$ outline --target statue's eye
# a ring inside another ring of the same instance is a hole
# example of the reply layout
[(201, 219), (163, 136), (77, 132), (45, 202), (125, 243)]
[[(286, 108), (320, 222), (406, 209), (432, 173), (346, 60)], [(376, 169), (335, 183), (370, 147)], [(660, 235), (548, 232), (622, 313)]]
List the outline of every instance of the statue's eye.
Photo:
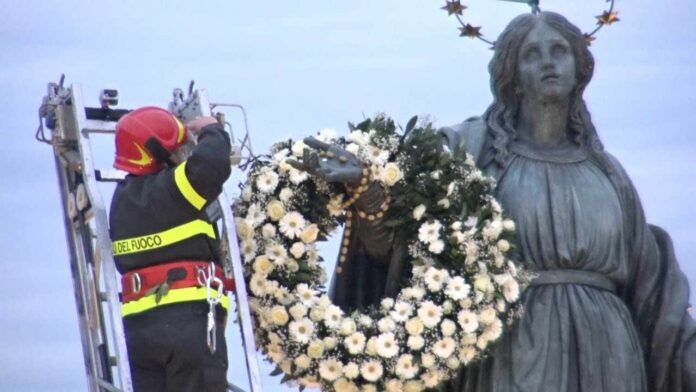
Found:
[(566, 55), (568, 53), (568, 49), (565, 45), (559, 44), (554, 44), (552, 48), (552, 54), (554, 57), (558, 57)]
[(525, 51), (523, 57), (526, 61), (530, 62), (538, 60), (541, 56), (541, 54), (540, 50), (536, 47), (531, 47)]

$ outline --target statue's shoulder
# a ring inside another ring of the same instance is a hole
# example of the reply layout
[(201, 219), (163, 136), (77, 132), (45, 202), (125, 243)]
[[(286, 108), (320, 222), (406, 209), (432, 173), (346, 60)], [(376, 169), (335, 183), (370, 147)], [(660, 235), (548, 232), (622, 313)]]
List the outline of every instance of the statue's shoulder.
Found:
[(444, 127), (439, 129), (440, 134), (442, 134), (445, 140), (445, 144), (449, 147), (453, 154), (460, 154), (466, 152), (473, 155), (475, 160), (477, 160), (483, 148), (486, 137), (486, 130), (487, 128), (485, 120), (479, 116), (475, 116), (455, 125)]

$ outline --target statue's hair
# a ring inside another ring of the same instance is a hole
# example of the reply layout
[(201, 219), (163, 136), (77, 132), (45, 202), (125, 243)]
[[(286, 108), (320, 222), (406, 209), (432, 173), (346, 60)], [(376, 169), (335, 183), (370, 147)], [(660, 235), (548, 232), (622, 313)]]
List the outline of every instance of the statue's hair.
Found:
[(492, 147), (496, 163), (503, 166), (508, 158), (508, 143), (517, 138), (516, 124), (517, 116), (520, 106), (520, 98), (517, 85), (517, 64), (521, 45), (528, 34), (541, 20), (564, 37), (570, 45), (576, 64), (576, 85), (571, 93), (569, 106), (568, 125), (571, 135), (571, 140), (579, 145), (588, 147), (591, 153), (603, 161), (603, 147), (600, 141), (583, 98), (583, 93), (593, 74), (594, 60), (581, 31), (564, 17), (554, 12), (543, 12), (537, 15), (524, 14), (517, 17), (510, 22), (496, 42), (494, 54), (489, 64), (489, 70), (491, 77), (491, 88), (494, 99), (484, 115), (485, 120), (493, 139)]

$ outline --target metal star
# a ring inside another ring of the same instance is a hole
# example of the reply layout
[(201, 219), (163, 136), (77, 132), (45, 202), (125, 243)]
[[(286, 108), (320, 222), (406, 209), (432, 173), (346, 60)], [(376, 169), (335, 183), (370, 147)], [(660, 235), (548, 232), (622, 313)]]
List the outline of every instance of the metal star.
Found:
[(596, 16), (599, 25), (610, 25), (621, 20), (618, 17), (618, 11), (605, 11), (601, 14), (603, 15)]
[(462, 37), (466, 36), (472, 38), (478, 38), (482, 36), (481, 32), (480, 34), (481, 27), (475, 27), (470, 24), (467, 24), (463, 27), (459, 27), (460, 33), (460, 37)]
[(452, 1), (447, 1), (445, 6), (441, 7), (441, 9), (445, 10), (448, 12), (448, 16), (450, 16), (454, 14), (458, 15), (462, 15), (462, 13), (467, 7), (461, 4), (459, 0), (456, 0)]

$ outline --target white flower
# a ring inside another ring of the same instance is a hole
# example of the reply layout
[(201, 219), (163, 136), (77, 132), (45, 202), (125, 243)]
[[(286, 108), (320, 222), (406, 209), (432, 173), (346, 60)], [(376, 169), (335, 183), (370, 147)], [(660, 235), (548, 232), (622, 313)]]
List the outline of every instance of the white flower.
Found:
[(359, 368), (357, 364), (353, 362), (349, 362), (344, 366), (343, 371), (345, 377), (349, 379), (353, 379), (358, 377), (360, 373), (360, 372)]
[(420, 319), (425, 327), (430, 328), (435, 327), (439, 322), (441, 318), (442, 313), (442, 309), (431, 301), (426, 301), (421, 304), (418, 310), (418, 315)]
[(483, 332), (483, 336), (484, 334), (488, 340), (493, 341), (500, 337), (502, 333), (502, 323), (500, 319), (495, 319), (493, 322), (486, 326)]
[(262, 208), (257, 204), (251, 204), (247, 211), (246, 221), (251, 223), (252, 227), (256, 227), (263, 222), (267, 218)]
[(511, 303), (515, 301), (519, 298), (519, 285), (516, 280), (511, 278), (504, 283), (502, 288), (504, 297), (507, 301)]
[(288, 289), (284, 287), (278, 287), (274, 293), (273, 294), (274, 298), (280, 303), (284, 305), (288, 305), (291, 301), (292, 303), (292, 298), (290, 297)]
[(276, 265), (284, 265), (287, 254), (285, 247), (280, 244), (276, 243), (271, 243), (266, 249), (266, 256), (270, 259), (275, 261)]
[(361, 389), (360, 392), (379, 392), (376, 386), (372, 384), (364, 384)]
[(273, 221), (277, 221), (281, 219), (285, 214), (285, 209), (282, 202), (275, 200), (271, 200), (266, 207), (266, 210), (269, 218)]
[(496, 311), (492, 306), (491, 308), (490, 306), (485, 308), (479, 312), (479, 322), (482, 324), (487, 325), (492, 323), (497, 319), (497, 315)]
[(474, 276), (474, 288), (478, 291), (485, 293), (491, 292), (493, 290), (493, 286), (490, 277), (484, 273), (480, 273)]
[(402, 379), (410, 379), (414, 377), (418, 372), (418, 367), (413, 360), (413, 356), (409, 354), (406, 354), (399, 357), (396, 364), (395, 370), (395, 374)]
[(338, 360), (334, 359), (330, 359), (319, 362), (319, 373), (320, 377), (328, 381), (334, 381), (342, 375), (343, 370), (342, 364)]
[(386, 388), (385, 392), (403, 392), (404, 388), (403, 384), (400, 380), (396, 379), (392, 379), (387, 382), (385, 386)]
[(345, 150), (357, 156), (360, 149), (360, 147), (358, 144), (354, 143), (350, 143), (346, 146)]
[(384, 298), (380, 303), (382, 307), (384, 310), (388, 310), (391, 309), (394, 304), (394, 300), (391, 298)]
[(378, 328), (381, 332), (385, 333), (388, 332), (392, 332), (396, 328), (396, 324), (392, 318), (388, 316), (383, 318), (378, 321)]
[(380, 165), (384, 165), (387, 161), (389, 157), (389, 152), (381, 149), (377, 147), (370, 145), (372, 146), (368, 146), (368, 156), (370, 161), (376, 164)]
[(478, 320), (478, 316), (474, 312), (467, 310), (462, 310), (458, 313), (457, 317), (459, 324), (462, 328), (465, 333), (471, 333), (477, 330), (479, 326)]
[(249, 284), (249, 288), (254, 295), (258, 297), (263, 296), (265, 293), (266, 288), (265, 285), (266, 279), (264, 275), (256, 273), (251, 277)]
[(403, 174), (402, 172), (396, 163), (390, 162), (385, 165), (384, 169), (381, 173), (380, 179), (388, 186), (393, 186), (397, 182), (403, 178)]
[(442, 240), (438, 239), (429, 244), (428, 250), (434, 254), (440, 254), (444, 249), (445, 244)]
[(318, 322), (324, 319), (325, 309), (325, 307), (319, 306), (313, 306), (310, 310), (310, 317), (313, 321)]
[(367, 315), (363, 315), (365, 314), (359, 316), (358, 321), (362, 326), (366, 327), (370, 327), (373, 325), (373, 321), (372, 318)]
[(437, 180), (440, 178), (440, 174), (441, 174), (440, 170), (436, 170), (432, 172), (431, 171), (430, 176), (431, 178)]
[(470, 291), (470, 287), (465, 281), (463, 277), (459, 276), (455, 276), (448, 281), (447, 286), (445, 293), (448, 297), (454, 300), (460, 300), (467, 297)]
[(276, 325), (280, 325), (280, 326), (284, 325), (288, 322), (289, 318), (288, 314), (285, 307), (277, 305), (270, 309), (270, 314), (272, 322)]
[(462, 344), (468, 346), (475, 345), (477, 341), (477, 335), (474, 333), (467, 333), (466, 335), (465, 333), (461, 340)]
[(343, 319), (339, 328), (339, 333), (344, 336), (346, 336), (351, 334), (356, 331), (356, 326), (355, 322), (351, 319), (347, 318), (348, 319)]
[(439, 231), (442, 226), (439, 221), (436, 220), (430, 223), (426, 222), (421, 225), (418, 232), (418, 237), (421, 242), (426, 243), (430, 243), (434, 241), (439, 239)]
[(256, 184), (259, 190), (264, 193), (269, 193), (273, 192), (276, 188), (279, 182), (279, 178), (278, 174), (270, 170), (267, 170), (257, 177)]
[(274, 225), (269, 223), (266, 224), (262, 226), (262, 235), (264, 239), (269, 239), (273, 238), (276, 234), (276, 229)]
[(333, 385), (334, 392), (359, 392), (359, 390), (357, 386), (352, 382), (344, 378), (340, 378), (334, 382)]
[(497, 243), (496, 245), (498, 249), (502, 252), (506, 252), (510, 249), (510, 245), (508, 241), (504, 239), (500, 239)]
[(413, 306), (406, 302), (400, 301), (394, 305), (394, 310), (391, 311), (390, 314), (393, 319), (398, 322), (405, 322), (412, 315), (413, 311)]
[(286, 356), (282, 349), (279, 345), (275, 344), (271, 344), (266, 347), (268, 356), (274, 363), (278, 363), (284, 360)]
[(452, 182), (448, 185), (447, 190), (447, 196), (451, 196), (455, 188), (455, 182)]
[(272, 159), (272, 160), (277, 164), (286, 159), (290, 153), (290, 149), (284, 148), (273, 154)]
[(312, 290), (307, 284), (303, 283), (296, 286), (295, 292), (298, 298), (304, 305), (308, 306), (312, 306), (316, 300), (316, 296), (317, 292)]
[(250, 201), (253, 194), (250, 186), (248, 186), (244, 188), (242, 192), (242, 199), (247, 202), (249, 202)]
[(286, 188), (281, 189), (280, 193), (279, 194), (279, 199), (283, 202), (287, 204), (293, 195), (293, 193), (291, 189), (286, 187)]
[(366, 339), (364, 335), (360, 332), (356, 332), (344, 339), (343, 343), (346, 348), (350, 353), (355, 355), (362, 353), (365, 347)]
[(240, 251), (243, 255), (245, 261), (250, 261), (255, 259), (257, 250), (258, 248), (257, 243), (252, 239), (240, 242)]
[(290, 322), (289, 327), (290, 337), (296, 341), (303, 343), (308, 343), (314, 331), (314, 326), (311, 320), (305, 318)]
[(289, 178), (291, 182), (295, 185), (299, 185), (309, 177), (307, 172), (295, 169), (295, 168), (290, 167), (289, 170)]
[(460, 221), (454, 221), (450, 226), (450, 228), (454, 231), (458, 231), (460, 230), (462, 226), (462, 222)]
[(503, 221), (503, 226), (504, 230), (509, 231), (514, 231), (515, 229), (515, 225), (514, 221), (507, 219)]
[(477, 352), (476, 351), (473, 347), (469, 346), (463, 348), (460, 352), (459, 356), (459, 360), (465, 365), (469, 364), (474, 357), (475, 357)]
[(239, 218), (235, 219), (236, 231), (237, 235), (240, 239), (247, 240), (253, 237), (254, 232), (250, 221), (248, 221), (245, 219)]
[(377, 355), (376, 337), (372, 336), (374, 337), (369, 338), (366, 344), (365, 353), (371, 356), (373, 356)]
[(419, 204), (413, 211), (413, 215), (414, 219), (418, 221), (419, 220), (422, 218), (426, 210), (426, 206), (422, 204)]
[(421, 356), (421, 362), (424, 368), (431, 368), (435, 363), (436, 359), (434, 355), (427, 353), (426, 353)]
[(383, 333), (378, 336), (376, 340), (376, 347), (378, 355), (385, 358), (391, 358), (397, 355), (399, 350), (398, 346), (393, 333)]
[(503, 226), (501, 220), (493, 220), (485, 225), (482, 231), (482, 235), (488, 240), (494, 240), (498, 238), (503, 230)]
[(307, 314), (307, 308), (301, 303), (295, 303), (289, 310), (290, 314), (294, 320), (298, 320), (304, 318)]
[(307, 355), (311, 358), (318, 359), (322, 357), (324, 352), (324, 344), (322, 340), (314, 340), (308, 345), (307, 350)]
[(420, 318), (415, 317), (413, 318), (412, 318), (406, 322), (405, 327), (407, 331), (410, 335), (419, 335), (423, 332), (424, 328), (424, 325)]
[(467, 241), (465, 245), (466, 253), (466, 264), (470, 264), (474, 262), (478, 259), (479, 249), (478, 245), (473, 241)]
[(343, 315), (343, 311), (339, 307), (334, 305), (330, 305), (325, 311), (323, 321), (326, 326), (331, 329), (335, 329), (339, 328)]
[(336, 132), (335, 130), (328, 128), (324, 128), (319, 131), (316, 137), (319, 140), (327, 143), (332, 141), (337, 138)]
[[(408, 299), (421, 300), (425, 294), (425, 292), (422, 288), (418, 287), (408, 287), (402, 290), (402, 294), (405, 299)], [(414, 277), (415, 275), (415, 266), (414, 268)]]
[(317, 225), (315, 224), (310, 224), (303, 228), (301, 235), (300, 233), (300, 238), (305, 244), (309, 244), (315, 242), (319, 234), (319, 229)]
[(438, 292), (443, 289), (444, 284), (448, 281), (449, 277), (447, 270), (431, 267), (426, 272), (424, 277), (428, 289), (432, 292)]
[(447, 209), (450, 207), (450, 203), (449, 199), (445, 198), (443, 198), (437, 202), (437, 205), (443, 208), (443, 209)]
[(294, 362), (296, 366), (300, 369), (306, 369), (310, 366), (311, 362), (311, 360), (307, 355), (303, 354), (302, 354), (295, 358)]
[(459, 367), (461, 363), (457, 357), (458, 356), (451, 356), (451, 357), (447, 359), (447, 365), (450, 369), (455, 370)]
[(348, 135), (347, 140), (355, 143), (361, 146), (366, 146), (369, 142), (369, 134), (361, 131), (360, 130), (356, 130), (352, 132), (351, 132), (349, 136)]
[(407, 345), (410, 349), (414, 351), (418, 351), (422, 349), (425, 343), (425, 342), (424, 338), (420, 335), (417, 335), (413, 336), (409, 336), (407, 340)]
[(442, 378), (440, 372), (434, 370), (430, 370), (425, 374), (420, 377), (423, 381), (424, 385), (428, 388), (433, 388), (437, 386), (440, 382)]
[(266, 275), (273, 271), (274, 267), (273, 263), (264, 255), (262, 255), (255, 258), (254, 265), (254, 271), (259, 274)]
[(360, 368), (361, 374), (364, 379), (370, 382), (374, 382), (378, 380), (382, 377), (383, 372), (383, 368), (381, 364), (378, 360), (370, 360), (363, 363)]
[(457, 328), (456, 324), (452, 321), (448, 319), (442, 321), (440, 328), (441, 327), (442, 334), (445, 336), (451, 336), (455, 333)]
[(303, 153), (305, 148), (310, 148), (304, 143), (303, 139), (295, 142), (292, 146), (292, 154), (296, 157), (303, 157)]
[(304, 243), (300, 242), (295, 242), (290, 248), (290, 252), (294, 257), (299, 259), (304, 253), (305, 251), (305, 247)]
[(433, 349), (433, 353), (439, 357), (445, 359), (450, 357), (454, 351), (456, 347), (456, 343), (454, 339), (450, 337), (446, 337), (434, 343)]
[(478, 218), (475, 216), (471, 216), (467, 218), (467, 219), (464, 223), (465, 226), (471, 228), (475, 227), (478, 223)]
[(279, 225), (280, 232), (290, 239), (293, 239), (300, 236), (304, 227), (306, 223), (304, 217), (298, 212), (294, 211), (288, 213), (280, 220)]

